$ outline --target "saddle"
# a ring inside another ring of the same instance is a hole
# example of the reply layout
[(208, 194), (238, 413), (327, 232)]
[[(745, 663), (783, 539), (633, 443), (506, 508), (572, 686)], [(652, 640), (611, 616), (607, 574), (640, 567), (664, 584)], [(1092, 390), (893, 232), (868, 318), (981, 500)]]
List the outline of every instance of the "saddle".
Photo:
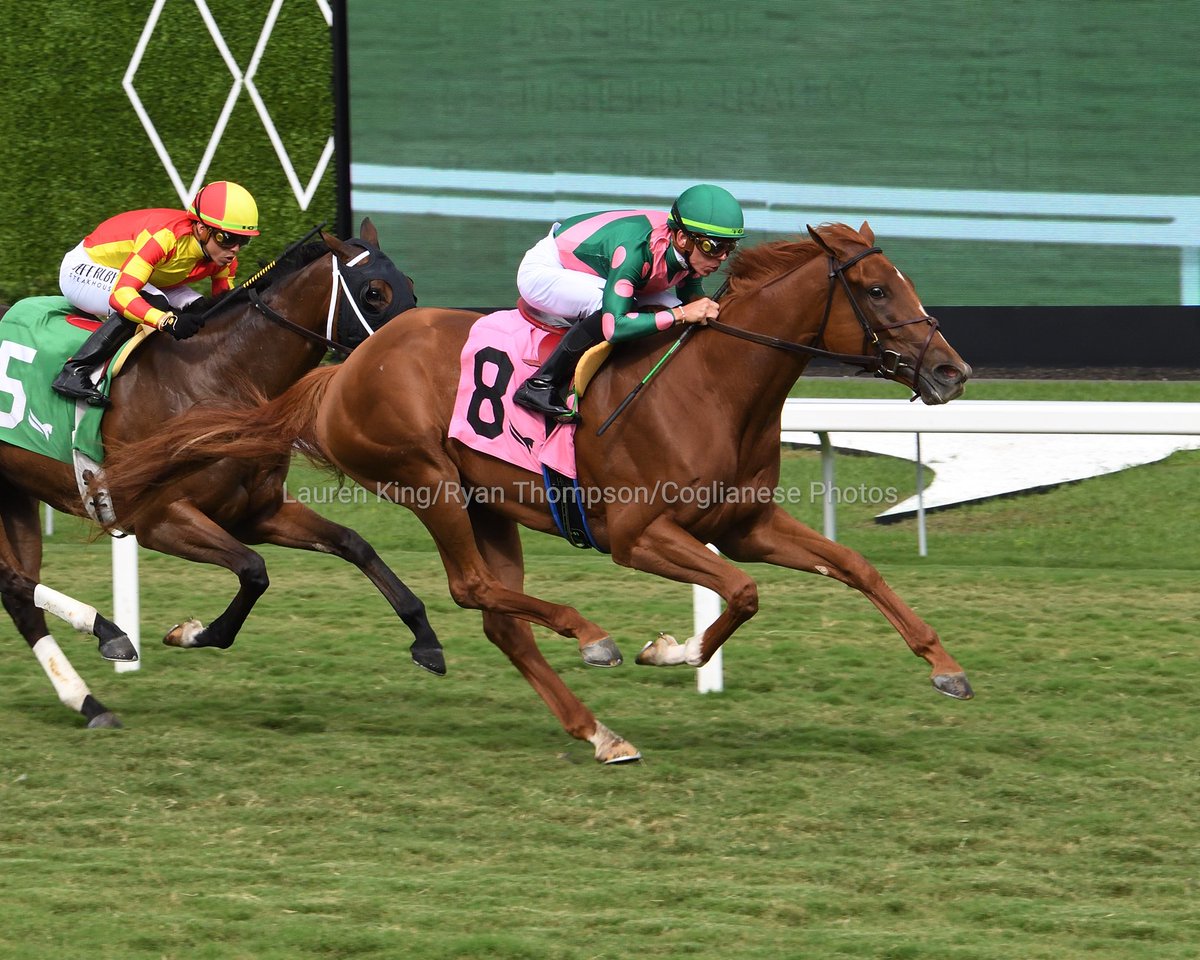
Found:
[[(536, 358), (526, 358), (525, 363), (536, 369), (549, 356), (561, 337), (571, 325), (570, 321), (553, 315), (534, 307), (522, 298), (518, 298), (517, 309), (523, 319), (535, 327), (553, 335), (540, 340)], [(573, 385), (577, 400), (582, 397), (587, 386), (611, 354), (613, 347), (612, 342), (604, 341), (589, 349), (578, 361), (573, 381)]]
[[(104, 409), (76, 403), (52, 390), (50, 385), (68, 358), (75, 354), (101, 322), (96, 318), (78, 313), (64, 297), (32, 297), (16, 302), (0, 319), (0, 399), (0, 439), (4, 442), (75, 467), (82, 492), (84, 487), (83, 473), (96, 471), (104, 456), (100, 428)], [(150, 331), (143, 327), (121, 348), (105, 368), (97, 386), (107, 395), (113, 378)]]
[[(512, 403), (512, 395), (553, 349), (566, 326), (556, 326), (519, 308), (488, 314), (475, 322), (460, 354), (460, 377), (448, 436), (479, 452), (542, 476), (548, 504), (562, 535), (575, 546), (594, 547), (581, 507), (588, 502), (579, 488), (574, 453), (574, 424), (556, 424), (548, 434), (544, 418)], [(577, 369), (576, 393), (581, 391), (609, 353), (604, 343), (583, 356)]]

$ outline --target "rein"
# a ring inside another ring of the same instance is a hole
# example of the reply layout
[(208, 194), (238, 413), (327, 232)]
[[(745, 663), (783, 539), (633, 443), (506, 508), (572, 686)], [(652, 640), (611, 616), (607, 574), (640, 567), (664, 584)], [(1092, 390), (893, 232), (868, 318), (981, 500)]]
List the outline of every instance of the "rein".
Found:
[(284, 329), (313, 342), (322, 345), (328, 350), (336, 353), (344, 357), (349, 356), (351, 350), (327, 337), (294, 323), (275, 310), (263, 301), (257, 290), (249, 289), (247, 294), (250, 305), (257, 310), (267, 319)]
[[(348, 357), (353, 349), (333, 340), (335, 318), (340, 304), (348, 304), (357, 319), (369, 336), (375, 332), (364, 317), (352, 295), (347, 281), (340, 268), (338, 258), (335, 253), (331, 258), (331, 290), (325, 335), (314, 332), (289, 320), (266, 303), (255, 289), (247, 287), (247, 296), (250, 304), (266, 318), (285, 329), (322, 346), (343, 357)], [(346, 263), (348, 267), (355, 266), (370, 253), (365, 250)]]
[[(705, 324), (721, 333), (771, 348), (823, 358), (860, 367), (878, 377), (893, 379), (902, 368), (910, 367), (913, 371), (914, 385), (919, 375), (927, 349), (938, 326), (936, 319), (926, 315), (873, 327), (854, 296), (845, 273), (847, 269), (868, 256), (883, 253), (879, 247), (871, 247), (840, 263), (834, 256), (829, 255), (829, 283), (823, 317), (815, 338), (816, 343), (822, 341), (830, 317), (837, 284), (839, 280), (855, 315), (864, 332), (864, 344), (875, 348), (875, 354), (841, 354), (817, 347), (738, 328), (714, 319)], [(884, 348), (878, 334), (883, 331), (926, 321), (930, 326), (929, 334), (922, 345), (914, 365), (907, 364), (898, 352)], [(764, 285), (763, 289), (784, 279), (807, 264), (799, 264)]]

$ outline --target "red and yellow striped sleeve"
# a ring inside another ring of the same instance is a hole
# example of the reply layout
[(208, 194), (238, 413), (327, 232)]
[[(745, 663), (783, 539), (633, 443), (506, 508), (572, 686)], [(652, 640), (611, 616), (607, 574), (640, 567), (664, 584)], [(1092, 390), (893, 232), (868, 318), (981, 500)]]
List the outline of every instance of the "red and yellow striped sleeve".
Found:
[(211, 285), (211, 295), (215, 297), (231, 289), (233, 285), (237, 263), (236, 258), (228, 268), (212, 276)]
[(121, 270), (110, 296), (110, 305), (129, 319), (155, 327), (164, 316), (165, 312), (153, 306), (140, 295), (141, 289), (150, 279), (157, 264), (168, 259), (175, 248), (176, 238), (172, 230), (164, 228), (154, 232), (143, 230), (134, 238), (133, 251), (121, 266)]

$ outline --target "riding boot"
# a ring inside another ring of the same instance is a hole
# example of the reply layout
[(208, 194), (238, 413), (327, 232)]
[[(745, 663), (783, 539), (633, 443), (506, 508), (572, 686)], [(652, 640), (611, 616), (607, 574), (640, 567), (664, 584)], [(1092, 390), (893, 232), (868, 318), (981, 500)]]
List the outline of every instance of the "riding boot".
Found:
[(136, 330), (137, 324), (126, 319), (120, 314), (114, 311), (89, 337), (76, 354), (70, 358), (51, 385), (56, 392), (73, 399), (82, 399), (92, 406), (109, 406), (109, 401), (90, 380), (89, 374), (114, 355), (118, 348), (131, 338)]
[(562, 422), (571, 422), (578, 418), (577, 413), (566, 406), (562, 398), (579, 360), (587, 350), (604, 339), (601, 326), (601, 314), (597, 312), (573, 325), (563, 336), (550, 355), (541, 365), (515, 392), (513, 399), (516, 404)]

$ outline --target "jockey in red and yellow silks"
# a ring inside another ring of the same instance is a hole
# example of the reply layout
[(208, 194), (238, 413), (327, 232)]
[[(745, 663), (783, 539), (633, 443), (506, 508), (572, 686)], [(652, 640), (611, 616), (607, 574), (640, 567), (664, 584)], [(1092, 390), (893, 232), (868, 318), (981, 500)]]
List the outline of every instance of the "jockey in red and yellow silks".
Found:
[[(655, 211), (623, 210), (581, 215), (555, 224), (549, 235), (527, 252), (518, 270), (517, 287), (523, 301), (531, 307), (573, 323), (548, 359), (514, 394), (515, 403), (563, 422), (575, 417), (562, 401), (562, 394), (582, 353), (601, 340), (617, 342), (654, 333), (680, 323), (702, 323), (717, 316), (719, 306), (705, 295), (700, 279), (718, 270), (744, 234), (743, 212), (737, 200), (722, 187), (703, 183), (684, 190), (668, 214)], [(654, 303), (654, 311), (642, 307)]]
[(52, 387), (62, 395), (104, 406), (108, 401), (93, 385), (88, 375), (106, 360), (133, 334), (137, 323), (167, 332), (176, 339), (187, 339), (199, 330), (198, 318), (177, 313), (201, 296), (189, 285), (209, 277), (213, 296), (230, 290), (237, 268), (237, 252), (259, 233), (257, 207), (250, 193), (234, 182), (218, 181), (201, 188), (186, 211), (158, 208), (126, 212), (104, 221), (62, 260), (59, 283), (64, 295), (77, 309), (108, 319), (66, 364)]
[(230, 289), (237, 267), (236, 256), (223, 265), (207, 257), (193, 231), (193, 221), (185, 212), (169, 209), (150, 209), (123, 213), (101, 223), (81, 244), (91, 263), (119, 271), (110, 289), (107, 306), (129, 319), (155, 327), (167, 312), (154, 306), (141, 296), (142, 288), (148, 285), (166, 294), (170, 289), (183, 286), (195, 297), (200, 296), (186, 285), (211, 277), (211, 291), (214, 296)]

